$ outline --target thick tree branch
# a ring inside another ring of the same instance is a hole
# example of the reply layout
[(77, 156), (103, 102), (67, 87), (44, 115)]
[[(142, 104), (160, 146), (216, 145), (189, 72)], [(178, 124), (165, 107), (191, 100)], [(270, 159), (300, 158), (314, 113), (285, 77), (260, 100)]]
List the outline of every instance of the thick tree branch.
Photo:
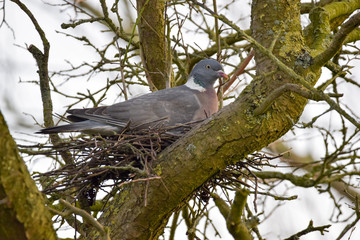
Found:
[(360, 12), (351, 17), (351, 18), (342, 25), (340, 29), (335, 35), (329, 47), (320, 54), (314, 58), (312, 68), (314, 69), (318, 69), (322, 67), (324, 65), (342, 48), (344, 42), (349, 34), (356, 28), (360, 25)]
[(166, 88), (166, 82), (170, 82), (171, 64), (171, 54), (168, 50), (168, 44), (165, 34), (165, 24), (164, 20), (165, 4), (164, 0), (153, 1), (145, 0), (137, 0), (137, 6), (138, 16), (140, 19), (138, 26), (142, 57), (142, 61), (145, 67), (146, 74), (151, 90), (157, 90)]
[(217, 208), (218, 208), (220, 212), (225, 219), (227, 219), (228, 216), (231, 209), (229, 205), (218, 195), (214, 193), (211, 194), (211, 195)]
[(249, 194), (249, 190), (241, 189), (236, 191), (234, 200), (231, 207), (222, 199), (216, 194), (212, 194), (213, 199), (220, 212), (225, 219), (227, 223), (227, 227), (229, 231), (235, 239), (243, 239), (241, 240), (253, 239), (245, 223), (241, 219), (246, 202), (247, 197)]
[(234, 239), (238, 239), (247, 240), (253, 239), (245, 223), (241, 220), (244, 208), (246, 203), (247, 197), (250, 193), (249, 190), (245, 189), (241, 189), (236, 191), (234, 200), (232, 204), (231, 209), (227, 218), (227, 226), (229, 230), (229, 232), (233, 235)]
[(327, 4), (323, 4), (323, 8), (325, 9), (329, 16), (330, 21), (331, 20), (335, 20), (333, 19), (343, 16), (348, 16), (354, 12), (356, 10), (360, 8), (360, 2), (357, 0), (349, 0), (345, 1), (328, 1)]
[(326, 0), (318, 4), (319, 7), (315, 7), (314, 4), (309, 16), (311, 23), (304, 29), (304, 33), (307, 44), (312, 50), (312, 55), (315, 56), (325, 50), (329, 45), (332, 38), (332, 31), (336, 30), (338, 26), (352, 14), (356, 9), (360, 8), (360, 3), (358, 0), (340, 1), (330, 1)]
[(16, 239), (24, 239), (31, 240), (46, 239), (53, 240), (57, 239), (52, 224), (51, 217), (45, 206), (45, 202), (42, 195), (37, 188), (35, 182), (33, 181), (23, 160), (19, 155), (16, 144), (9, 132), (6, 124), (1, 112), (0, 113), (0, 188), (0, 238), (5, 240)]

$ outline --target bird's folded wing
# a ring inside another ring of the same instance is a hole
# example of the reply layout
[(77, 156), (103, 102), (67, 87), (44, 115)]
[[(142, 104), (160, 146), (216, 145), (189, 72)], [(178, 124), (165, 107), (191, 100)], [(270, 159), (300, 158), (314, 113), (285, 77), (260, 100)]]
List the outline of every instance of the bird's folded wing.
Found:
[(68, 113), (70, 113), (69, 120), (85, 120), (85, 119), (121, 127), (126, 126), (130, 121), (130, 127), (139, 127), (143, 128), (154, 125), (158, 122), (162, 122), (167, 126), (179, 123), (185, 123), (193, 120), (195, 113), (200, 108), (198, 100), (192, 91), (183, 86), (182, 86), (170, 89), (161, 90), (151, 94), (148, 94), (109, 106), (93, 108), (77, 109), (69, 110)]

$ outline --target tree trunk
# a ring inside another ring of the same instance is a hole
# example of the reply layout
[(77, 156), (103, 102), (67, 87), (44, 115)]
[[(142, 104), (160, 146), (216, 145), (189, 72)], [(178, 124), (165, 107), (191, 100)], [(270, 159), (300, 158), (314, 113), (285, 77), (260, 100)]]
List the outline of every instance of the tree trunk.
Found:
[(20, 240), (25, 239), (32, 240), (48, 240), (57, 239), (53, 228), (50, 214), (46, 208), (44, 199), (38, 190), (26, 167), (25, 163), (19, 155), (16, 144), (10, 134), (4, 119), (0, 111), (0, 188), (0, 240), (11, 240), (15, 239)]
[(138, 17), (140, 17), (138, 25), (141, 48), (142, 61), (144, 65), (147, 78), (151, 91), (163, 89), (169, 86), (170, 82), (171, 62), (171, 55), (168, 49), (168, 43), (165, 34), (165, 21), (164, 17), (165, 7), (165, 1), (163, 0), (152, 1), (146, 0), (137, 0), (137, 5)]

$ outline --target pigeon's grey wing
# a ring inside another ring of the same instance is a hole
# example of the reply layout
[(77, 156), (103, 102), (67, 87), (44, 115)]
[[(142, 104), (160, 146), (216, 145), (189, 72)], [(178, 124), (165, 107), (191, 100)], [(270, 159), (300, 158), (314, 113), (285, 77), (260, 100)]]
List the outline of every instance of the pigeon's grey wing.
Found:
[(129, 120), (129, 119), (125, 117), (129, 114), (127, 112), (123, 112), (122, 115), (124, 116), (123, 118), (115, 119), (110, 116), (107, 112), (107, 106), (103, 106), (103, 107), (90, 108), (80, 109), (74, 109), (66, 111), (70, 114), (67, 118), (71, 121), (77, 122), (79, 121), (90, 120), (101, 123), (116, 126), (121, 128), (126, 126)]
[(162, 90), (131, 99), (127, 101), (118, 103), (110, 106), (94, 108), (69, 110), (70, 115), (69, 119), (79, 120), (84, 119), (95, 121), (101, 123), (119, 127), (124, 127), (130, 122), (130, 128), (145, 128), (159, 124), (166, 126), (173, 126), (179, 123), (184, 123), (205, 118), (207, 115), (206, 110), (200, 108), (200, 101), (202, 98), (197, 97), (195, 91), (183, 85), (178, 87)]
[(199, 103), (193, 91), (185, 86), (178, 87), (162, 90), (135, 98), (128, 101), (112, 105), (107, 108), (107, 113), (114, 119), (124, 119), (124, 114), (122, 113), (126, 112), (127, 120), (131, 122), (131, 126), (141, 128), (145, 128), (159, 124), (166, 126), (172, 126), (178, 123), (185, 123), (193, 120), (194, 114), (199, 107)]
[(149, 121), (153, 122), (154, 121), (158, 120), (157, 115), (151, 112), (151, 105), (155, 103), (159, 99), (155, 97), (151, 97), (153, 93), (152, 94), (148, 94), (123, 102), (118, 103), (110, 106), (99, 107), (95, 108), (77, 109), (69, 110), (68, 112), (69, 114), (68, 119), (72, 121), (90, 120), (105, 124), (121, 127), (126, 127), (129, 123), (132, 128), (143, 125)]

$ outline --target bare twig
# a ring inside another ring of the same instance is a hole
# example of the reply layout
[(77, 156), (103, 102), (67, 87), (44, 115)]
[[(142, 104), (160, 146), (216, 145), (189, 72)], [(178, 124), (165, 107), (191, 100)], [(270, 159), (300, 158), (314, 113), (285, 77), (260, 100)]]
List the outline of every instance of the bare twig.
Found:
[(307, 234), (311, 232), (318, 231), (319, 231), (323, 236), (324, 232), (328, 232), (328, 230), (326, 230), (332, 226), (330, 225), (325, 225), (317, 227), (314, 227), (313, 225), (313, 221), (310, 221), (308, 227), (305, 229), (293, 235), (288, 238), (284, 239), (287, 240), (296, 240), (300, 238), (302, 236)]
[[(52, 110), (53, 112), (52, 101), (50, 91), (49, 77), (48, 70), (48, 61), (49, 55), (50, 45), (45, 35), (45, 33), (40, 26), (35, 17), (29, 9), (19, 0), (11, 0), (15, 3), (22, 9), (31, 20), (41, 39), (43, 44), (43, 53), (34, 45), (30, 45), (28, 49), (35, 59), (37, 63), (39, 71), (38, 72), (40, 80), (40, 87), (42, 99), (43, 107), (43, 111), (44, 121), (45, 127), (50, 127), (54, 125), (52, 117)], [(60, 153), (66, 163), (69, 164), (73, 162), (72, 158), (68, 152), (65, 151)], [(50, 136), (51, 140), (54, 145), (59, 144), (61, 141), (60, 137), (56, 134), (51, 134)]]
[(239, 75), (243, 73), (246, 67), (249, 63), (250, 62), (254, 55), (254, 50), (251, 50), (250, 54), (246, 57), (246, 58), (239, 66), (236, 71), (231, 77), (229, 81), (227, 81), (223, 87), (223, 91), (226, 92), (231, 86), (232, 85)]

